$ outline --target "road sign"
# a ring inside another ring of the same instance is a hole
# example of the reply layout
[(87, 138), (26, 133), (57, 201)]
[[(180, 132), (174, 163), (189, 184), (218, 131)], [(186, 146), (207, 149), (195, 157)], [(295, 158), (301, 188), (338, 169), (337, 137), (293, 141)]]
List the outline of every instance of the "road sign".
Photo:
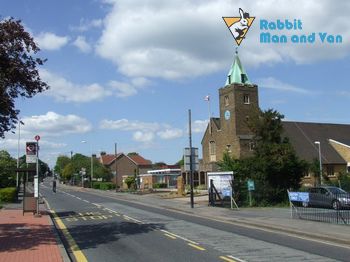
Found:
[(38, 135), (36, 135), (35, 138), (36, 141), (39, 141), (40, 140), (40, 136)]
[(37, 161), (37, 142), (26, 142), (26, 163), (36, 163)]
[(255, 185), (253, 180), (249, 180), (247, 181), (248, 191), (254, 191), (255, 189)]
[[(192, 147), (192, 171), (199, 171), (198, 150), (198, 148), (196, 148)], [(189, 171), (191, 170), (190, 166), (191, 156), (191, 152), (190, 148), (185, 148), (184, 151), (184, 165), (185, 171)]]

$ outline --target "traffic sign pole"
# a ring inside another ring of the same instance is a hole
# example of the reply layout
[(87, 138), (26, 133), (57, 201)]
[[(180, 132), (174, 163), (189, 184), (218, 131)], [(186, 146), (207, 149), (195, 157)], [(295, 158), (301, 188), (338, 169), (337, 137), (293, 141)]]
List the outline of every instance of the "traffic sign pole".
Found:
[(39, 217), (41, 216), (39, 212), (39, 198), (40, 200), (39, 187), (40, 182), (39, 175), (39, 144), (40, 136), (36, 135), (35, 138), (36, 142), (37, 140), (36, 147), (36, 159), (37, 157), (36, 164), (36, 178), (37, 182), (35, 186), (37, 187), (37, 207), (36, 216)]

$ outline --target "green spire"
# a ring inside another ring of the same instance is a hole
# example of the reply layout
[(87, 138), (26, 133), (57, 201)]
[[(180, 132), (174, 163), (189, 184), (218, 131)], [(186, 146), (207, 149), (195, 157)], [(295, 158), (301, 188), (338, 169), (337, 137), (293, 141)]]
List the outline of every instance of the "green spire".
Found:
[(236, 49), (236, 51), (235, 58), (233, 63), (228, 74), (225, 86), (235, 83), (246, 84), (250, 84), (250, 82), (246, 73), (244, 69), (238, 56), (238, 53)]

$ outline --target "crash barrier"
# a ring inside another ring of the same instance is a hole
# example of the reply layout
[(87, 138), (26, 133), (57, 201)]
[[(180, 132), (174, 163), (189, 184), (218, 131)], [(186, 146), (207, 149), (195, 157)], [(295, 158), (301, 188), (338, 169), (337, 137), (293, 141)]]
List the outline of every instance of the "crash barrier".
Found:
[(350, 193), (338, 194), (334, 194), (330, 193), (326, 194), (305, 192), (289, 192), (288, 190), (288, 194), (290, 203), (291, 217), (297, 219), (302, 219), (323, 222), (329, 223), (338, 224), (350, 225)]

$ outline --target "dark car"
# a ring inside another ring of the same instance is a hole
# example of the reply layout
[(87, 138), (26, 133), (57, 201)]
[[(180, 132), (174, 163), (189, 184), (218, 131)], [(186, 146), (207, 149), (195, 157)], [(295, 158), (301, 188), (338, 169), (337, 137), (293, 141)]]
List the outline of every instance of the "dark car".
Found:
[(303, 202), (303, 206), (305, 207), (309, 206), (320, 207), (331, 208), (335, 209), (350, 208), (350, 194), (340, 188), (332, 186), (321, 186), (317, 187), (309, 188), (308, 193), (309, 191), (309, 202)]

